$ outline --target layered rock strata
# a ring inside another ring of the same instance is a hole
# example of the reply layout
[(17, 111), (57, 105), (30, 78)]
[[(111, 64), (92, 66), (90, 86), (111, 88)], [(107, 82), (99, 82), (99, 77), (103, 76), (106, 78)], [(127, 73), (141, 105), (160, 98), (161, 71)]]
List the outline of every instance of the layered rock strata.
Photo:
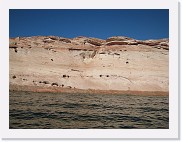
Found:
[(54, 91), (54, 92), (74, 90), (75, 92), (81, 90), (88, 91), (93, 90), (91, 91), (118, 92), (124, 92), (128, 91), (132, 92), (168, 92), (169, 80), (169, 39), (149, 40), (143, 40), (143, 41), (121, 36), (111, 37), (105, 40), (95, 38), (83, 37), (83, 36), (70, 39), (62, 37), (52, 36), (34, 36), (32, 37), (24, 37), (10, 38), (9, 47), (10, 75), (9, 73), (10, 90), (27, 90), (24, 88), (32, 88), (28, 90), (39, 91)]

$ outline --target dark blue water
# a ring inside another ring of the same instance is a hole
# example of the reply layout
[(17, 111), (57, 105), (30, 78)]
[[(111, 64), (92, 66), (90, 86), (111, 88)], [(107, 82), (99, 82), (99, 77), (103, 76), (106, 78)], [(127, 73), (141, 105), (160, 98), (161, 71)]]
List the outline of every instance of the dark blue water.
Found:
[(9, 125), (10, 129), (68, 129), (80, 129), (84, 128), (91, 129), (169, 129), (169, 103), (168, 96), (155, 96), (117, 95), (85, 94), (75, 94), (53, 93), (43, 93), (21, 92), (10, 92)]

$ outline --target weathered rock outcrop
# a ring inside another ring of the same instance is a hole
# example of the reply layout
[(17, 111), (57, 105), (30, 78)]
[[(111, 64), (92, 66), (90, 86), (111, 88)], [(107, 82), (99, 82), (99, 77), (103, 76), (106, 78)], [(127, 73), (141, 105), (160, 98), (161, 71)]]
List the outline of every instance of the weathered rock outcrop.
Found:
[(19, 86), (19, 88), (27, 87), (36, 88), (50, 88), (57, 91), (67, 89), (72, 89), (77, 90), (81, 89), (88, 90), (102, 90), (109, 91), (113, 90), (122, 91), (131, 91), (168, 92), (169, 79), (168, 77), (169, 39), (151, 40), (138, 40), (121, 36), (111, 37), (105, 40), (95, 38), (83, 37), (77, 37), (73, 39), (55, 36), (34, 36), (32, 37), (25, 37), (11, 38), (9, 43), (10, 57), (10, 90), (15, 86)]
[(66, 38), (59, 38), (59, 42), (60, 41), (68, 43), (71, 43), (71, 40)]
[(122, 41), (135, 40), (133, 39), (128, 37), (122, 36), (116, 36), (112, 37), (108, 38), (107, 37), (106, 42), (117, 41)]
[(106, 42), (105, 44), (109, 46), (112, 45), (137, 45), (139, 44), (144, 45), (153, 46), (157, 47), (155, 46), (162, 47), (162, 49), (164, 45), (165, 46), (164, 49), (166, 49), (168, 46), (169, 48), (168, 39), (152, 40), (147, 40), (143, 41), (139, 40), (136, 40), (132, 38), (120, 36), (115, 36), (117, 37), (111, 37), (107, 39), (106, 38)]
[(97, 46), (101, 46), (104, 42), (105, 41), (100, 39), (94, 38), (89, 38), (85, 40), (85, 44), (87, 42), (93, 45)]
[(128, 42), (122, 41), (109, 41), (111, 42), (107, 42), (106, 45), (110, 46), (111, 45), (128, 45)]

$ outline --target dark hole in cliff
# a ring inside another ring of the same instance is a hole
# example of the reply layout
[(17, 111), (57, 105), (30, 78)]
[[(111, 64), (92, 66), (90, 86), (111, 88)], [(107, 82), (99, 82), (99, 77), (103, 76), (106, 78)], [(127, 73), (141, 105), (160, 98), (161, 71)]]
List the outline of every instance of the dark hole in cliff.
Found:
[(128, 62), (127, 60), (126, 64), (130, 63)]
[(64, 79), (66, 76), (67, 75), (63, 75)]
[(18, 51), (16, 48), (15, 50), (16, 54)]
[(49, 84), (49, 81), (44, 81), (41, 83), (48, 84)]
[(119, 56), (121, 54), (115, 53), (114, 54)]
[(64, 84), (60, 85), (63, 87), (64, 87)]
[(53, 59), (50, 60), (53, 61)]
[(67, 77), (69, 78), (71, 76), (68, 75)]
[(106, 77), (109, 77), (109, 75), (106, 75)]
[(11, 78), (15, 79), (17, 77), (15, 75)]
[(53, 83), (50, 85), (54, 86), (58, 86), (58, 83)]
[(128, 50), (123, 50), (126, 51)]
[(99, 76), (102, 77), (102, 75)]

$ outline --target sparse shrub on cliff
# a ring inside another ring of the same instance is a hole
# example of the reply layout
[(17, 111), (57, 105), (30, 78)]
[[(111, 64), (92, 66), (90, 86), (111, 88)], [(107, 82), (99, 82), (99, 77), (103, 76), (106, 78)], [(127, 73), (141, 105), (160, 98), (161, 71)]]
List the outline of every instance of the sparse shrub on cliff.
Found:
[(17, 45), (17, 42), (13, 41), (10, 41), (10, 45)]
[(13, 41), (10, 41), (9, 44), (9, 48), (17, 48), (17, 42)]

